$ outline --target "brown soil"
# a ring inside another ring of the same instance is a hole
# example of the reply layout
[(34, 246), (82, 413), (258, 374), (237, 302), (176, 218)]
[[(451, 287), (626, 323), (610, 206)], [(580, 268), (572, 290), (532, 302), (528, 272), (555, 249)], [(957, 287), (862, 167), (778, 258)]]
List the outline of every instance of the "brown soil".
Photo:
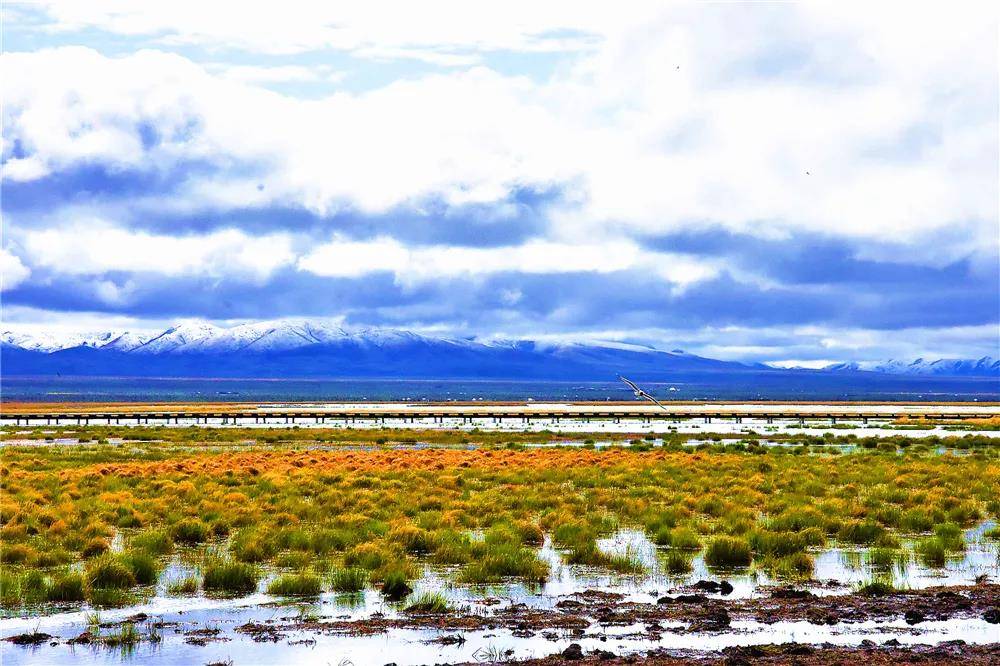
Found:
[(939, 587), (875, 597), (856, 594), (819, 597), (783, 589), (774, 591), (769, 598), (733, 599), (717, 598), (698, 593), (667, 594), (656, 603), (634, 603), (622, 601), (622, 595), (595, 591), (577, 593), (559, 601), (554, 610), (532, 609), (520, 603), (501, 608), (488, 615), (470, 612), (434, 613), (409, 613), (393, 619), (379, 615), (358, 621), (316, 622), (292, 622), (285, 626), (259, 625), (262, 633), (297, 630), (356, 635), (369, 635), (401, 628), (423, 628), (444, 631), (511, 629), (528, 635), (552, 629), (580, 633), (595, 621), (602, 626), (642, 625), (646, 628), (635, 636), (655, 639), (665, 630), (657, 623), (662, 620), (686, 622), (685, 632), (723, 631), (735, 619), (771, 623), (782, 621), (806, 621), (816, 624), (856, 623), (868, 620), (887, 621), (902, 617), (913, 626), (925, 621), (958, 618), (982, 618), (992, 623), (1000, 623), (1000, 584), (982, 584), (973, 586)]
[(658, 650), (641, 655), (617, 656), (610, 652), (600, 650), (587, 653), (569, 648), (561, 654), (518, 662), (526, 666), (547, 666), (561, 664), (600, 664), (610, 666), (629, 664), (645, 666), (676, 666), (691, 664), (737, 666), (757, 664), (813, 666), (829, 666), (833, 665), (856, 666), (860, 663), (870, 666), (917, 664), (951, 664), (958, 663), (980, 665), (1000, 663), (1000, 644), (979, 646), (966, 644), (962, 641), (953, 641), (932, 646), (864, 645), (857, 647), (845, 647), (829, 645), (814, 646), (794, 644), (728, 648), (722, 651), (708, 654)]

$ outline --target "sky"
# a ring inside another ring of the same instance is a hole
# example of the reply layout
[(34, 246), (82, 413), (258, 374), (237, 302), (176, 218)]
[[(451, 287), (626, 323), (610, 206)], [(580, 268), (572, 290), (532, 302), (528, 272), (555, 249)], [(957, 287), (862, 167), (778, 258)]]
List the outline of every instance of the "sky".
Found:
[(206, 320), (221, 324), (296, 316), (462, 337), (629, 341), (727, 359), (814, 366), (833, 361), (998, 356), (1000, 329), (997, 12), (987, 3), (745, 3), (449, 2), (279, 3), (95, 0), (57, 0), (3, 5), (2, 286), (3, 327), (24, 330), (161, 329), (177, 321)]

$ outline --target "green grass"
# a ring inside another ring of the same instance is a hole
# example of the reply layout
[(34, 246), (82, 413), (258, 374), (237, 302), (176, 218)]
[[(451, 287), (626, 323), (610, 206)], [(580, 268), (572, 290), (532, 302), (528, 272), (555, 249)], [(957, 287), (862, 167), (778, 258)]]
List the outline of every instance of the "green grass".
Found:
[(208, 526), (200, 520), (196, 519), (186, 519), (179, 522), (174, 526), (173, 535), (174, 540), (178, 542), (190, 545), (198, 544), (203, 542), (208, 538), (209, 532)]
[(549, 573), (548, 564), (539, 559), (535, 551), (529, 548), (512, 544), (482, 544), (482, 552), (477, 554), (476, 561), (466, 566), (459, 577), (462, 582), (482, 584), (497, 583), (507, 578), (519, 578), (529, 582), (543, 583), (547, 578)]
[(51, 584), (47, 587), (46, 594), (47, 600), (53, 602), (76, 602), (83, 601), (85, 597), (85, 583), (83, 575), (78, 572), (67, 572), (53, 577)]
[(268, 585), (267, 590), (268, 594), (279, 596), (318, 596), (322, 590), (322, 583), (320, 578), (313, 574), (285, 574), (276, 579), (272, 580)]
[(186, 576), (184, 578), (170, 582), (167, 586), (167, 593), (172, 596), (187, 596), (196, 594), (199, 587), (199, 579), (195, 576)]
[(902, 551), (892, 548), (881, 548), (877, 547), (871, 549), (868, 553), (868, 562), (872, 568), (880, 570), (889, 570), (899, 566), (905, 563), (905, 555)]
[(255, 591), (261, 575), (257, 568), (247, 563), (217, 559), (206, 564), (203, 574), (203, 586), (204, 590), (229, 593), (249, 593)]
[(749, 533), (748, 538), (750, 546), (755, 553), (779, 558), (805, 551), (809, 545), (806, 535), (802, 532), (795, 532), (785, 531), (777, 532), (765, 530), (754, 530)]
[(385, 547), (375, 543), (365, 543), (354, 547), (345, 554), (344, 561), (345, 565), (349, 567), (356, 566), (370, 571), (374, 571), (382, 568), (394, 561), (398, 560), (398, 556)]
[(669, 550), (663, 557), (663, 566), (668, 573), (674, 575), (680, 575), (689, 573), (693, 569), (690, 556), (686, 555), (682, 552), (677, 550)]
[(410, 525), (395, 528), (386, 535), (386, 539), (391, 543), (399, 545), (404, 551), (413, 554), (423, 554), (431, 552), (435, 549), (435, 541), (431, 533), (424, 529)]
[(19, 604), (22, 597), (21, 592), (20, 577), (14, 573), (6, 569), (0, 569), (0, 605), (7, 607), (12, 607)]
[(411, 593), (412, 589), (409, 585), (405, 572), (401, 570), (391, 570), (385, 574), (380, 590), (383, 595), (390, 600), (394, 600), (398, 601), (403, 599)]
[(170, 534), (163, 530), (150, 530), (137, 534), (130, 539), (130, 546), (134, 549), (144, 551), (153, 555), (165, 555), (172, 552), (174, 544)]
[(669, 543), (662, 545), (669, 545), (675, 549), (697, 551), (702, 548), (702, 544), (694, 530), (686, 527), (680, 527), (670, 530)]
[(862, 545), (869, 545), (875, 543), (877, 539), (885, 533), (885, 528), (872, 520), (852, 520), (843, 524), (837, 533), (837, 537), (841, 542)]
[(86, 570), (86, 577), (87, 583), (92, 589), (119, 590), (127, 589), (136, 585), (137, 581), (134, 573), (130, 566), (120, 558), (110, 553), (106, 553), (92, 560)]
[(105, 635), (101, 637), (101, 642), (109, 646), (132, 646), (137, 644), (142, 640), (142, 636), (133, 623), (127, 622), (122, 624), (118, 631)]
[(856, 587), (856, 593), (865, 596), (877, 597), (878, 596), (886, 596), (894, 594), (899, 591), (890, 579), (882, 578), (876, 578), (861, 584)]
[(367, 571), (356, 567), (336, 568), (330, 575), (331, 589), (336, 592), (358, 592), (363, 590), (368, 585), (369, 579), (369, 575)]
[(87, 599), (92, 606), (99, 608), (113, 608), (124, 607), (136, 603), (137, 599), (136, 595), (125, 589), (103, 588), (92, 588), (88, 590)]
[(903, 512), (900, 522), (900, 527), (909, 532), (927, 532), (931, 530), (935, 522), (931, 513), (924, 509), (920, 508), (913, 508)]
[(151, 585), (156, 583), (159, 573), (159, 567), (157, 561), (151, 555), (144, 551), (138, 550), (134, 550), (121, 554), (119, 557), (122, 562), (132, 573), (137, 584), (144, 585)]
[(631, 552), (608, 555), (604, 566), (613, 571), (625, 574), (641, 574), (646, 572), (648, 568), (638, 556)]
[(313, 558), (313, 553), (304, 551), (290, 551), (279, 555), (273, 560), (273, 564), (278, 567), (296, 570), (301, 570), (307, 568)]
[(436, 564), (467, 564), (472, 558), (473, 545), (471, 537), (467, 533), (446, 529), (439, 532), (436, 539), (436, 546), (431, 558)]
[(916, 554), (920, 562), (928, 567), (935, 568), (941, 568), (945, 566), (947, 557), (948, 549), (944, 540), (936, 536), (926, 538), (921, 540), (916, 544), (915, 549)]
[(705, 551), (705, 561), (709, 566), (718, 567), (725, 567), (748, 566), (752, 559), (752, 552), (750, 544), (746, 539), (724, 536), (712, 538)]
[(446, 613), (451, 610), (446, 597), (440, 593), (432, 592), (424, 592), (410, 599), (405, 608), (406, 612), (433, 613)]
[(964, 551), (965, 545), (962, 529), (959, 525), (952, 523), (943, 523), (935, 526), (934, 531), (935, 535), (949, 551), (954, 552)]
[(814, 568), (814, 561), (812, 556), (804, 552), (799, 552), (780, 557), (767, 557), (764, 562), (764, 566), (778, 579), (806, 579), (812, 576)]
[(240, 530), (232, 539), (230, 546), (230, 552), (235, 559), (247, 563), (263, 563), (273, 557), (277, 551), (277, 546), (269, 535), (259, 530)]

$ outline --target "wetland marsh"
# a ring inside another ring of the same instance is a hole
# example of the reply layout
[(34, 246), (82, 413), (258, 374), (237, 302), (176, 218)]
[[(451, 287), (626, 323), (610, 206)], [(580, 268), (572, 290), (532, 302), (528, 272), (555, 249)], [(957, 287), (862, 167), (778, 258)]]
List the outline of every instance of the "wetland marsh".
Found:
[(873, 429), (869, 437), (843, 432), (691, 433), (272, 428), (90, 427), (4, 429), (2, 451), (0, 627), (5, 662), (122, 663), (259, 663), (289, 660), (301, 663), (428, 663), (544, 659), (580, 649), (584, 659), (656, 652), (665, 660), (694, 655), (709, 659), (756, 645), (838, 645), (841, 649), (936, 650), (957, 640), (988, 659), (994, 655), (999, 620), (1000, 452), (992, 431), (965, 432)]

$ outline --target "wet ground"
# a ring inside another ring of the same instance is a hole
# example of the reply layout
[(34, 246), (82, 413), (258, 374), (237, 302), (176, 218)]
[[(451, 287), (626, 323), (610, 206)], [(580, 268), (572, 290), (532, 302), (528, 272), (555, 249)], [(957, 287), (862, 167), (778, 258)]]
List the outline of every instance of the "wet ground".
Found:
[[(799, 446), (796, 442), (770, 441), (767, 436), (798, 435), (817, 437), (832, 434), (839, 438), (854, 435), (858, 437), (904, 437), (918, 442), (930, 436), (946, 437), (979, 436), (1000, 440), (1000, 430), (977, 430), (970, 426), (900, 426), (885, 422), (873, 421), (869, 423), (846, 421), (833, 428), (829, 423), (806, 421), (802, 425), (796, 420), (776, 420), (772, 425), (763, 422), (743, 423), (719, 419), (706, 423), (693, 419), (676, 422), (658, 422), (646, 423), (640, 420), (624, 420), (620, 423), (566, 419), (558, 421), (536, 421), (530, 424), (495, 423), (490, 419), (477, 419), (464, 423), (460, 420), (446, 420), (443, 424), (419, 420), (413, 423), (362, 421), (350, 424), (268, 424), (269, 429), (299, 427), (305, 430), (317, 427), (333, 430), (399, 428), (438, 430), (533, 432), (551, 432), (565, 434), (561, 439), (526, 445), (533, 446), (574, 446), (593, 445), (597, 448), (628, 445), (630, 440), (620, 438), (625, 434), (641, 437), (645, 443), (658, 447), (664, 440), (660, 437), (676, 433), (691, 435), (686, 445), (737, 443), (743, 435), (752, 437), (755, 443), (765, 446)], [(66, 435), (75, 423), (64, 423), (61, 430), (41, 431), (49, 438), (21, 437), (17, 435), (32, 435), (33, 431), (13, 430), (0, 441), (0, 446), (71, 446), (95, 442)], [(314, 445), (313, 448), (372, 449), (371, 445)], [(111, 444), (141, 444), (150, 442), (118, 437), (106, 440)], [(854, 444), (824, 444), (824, 448), (839, 448), (843, 453), (854, 449)], [(428, 446), (441, 447), (446, 445), (439, 444), (426, 445), (419, 443), (397, 444), (401, 449)], [(182, 422), (168, 427), (191, 427), (197, 424)], [(218, 428), (235, 427), (213, 425), (206, 427)], [(601, 433), (607, 433), (607, 439), (601, 439)], [(241, 423), (240, 428), (254, 426)]]
[[(925, 567), (909, 555), (885, 571), (873, 565), (867, 549), (833, 547), (815, 553), (815, 574), (807, 581), (778, 580), (758, 569), (709, 570), (700, 556), (692, 558), (692, 572), (679, 577), (666, 574), (661, 562), (662, 552), (639, 531), (624, 530), (599, 544), (607, 552), (629, 553), (646, 563), (649, 573), (632, 577), (565, 563), (549, 543), (540, 550), (553, 569), (545, 585), (462, 586), (451, 583), (452, 569), (427, 566), (415, 592), (440, 591), (448, 600), (448, 613), (411, 613), (371, 589), (359, 594), (327, 594), (297, 603), (260, 593), (237, 599), (166, 596), (168, 583), (195, 571), (198, 553), (175, 554), (156, 591), (150, 589), (146, 600), (129, 607), (100, 611), (98, 622), (81, 607), (28, 609), (0, 620), (0, 636), (23, 643), (2, 642), (3, 664), (54, 663), (93, 664), (132, 663), (181, 664), (227, 663), (364, 664), (407, 664), (477, 662), (555, 658), (577, 645), (584, 660), (650, 654), (666, 663), (692, 656), (730, 661), (755, 645), (838, 646), (856, 651), (907, 654), (908, 646), (921, 652), (949, 641), (981, 646), (984, 660), (1000, 641), (1000, 569), (996, 543), (981, 536), (993, 523), (987, 522), (966, 533), (967, 549), (938, 570)], [(858, 583), (889, 575), (901, 593), (871, 597), (857, 593)], [(138, 638), (124, 645), (114, 643), (126, 625), (136, 628)], [(802, 654), (768, 653), (778, 664), (798, 661)]]

